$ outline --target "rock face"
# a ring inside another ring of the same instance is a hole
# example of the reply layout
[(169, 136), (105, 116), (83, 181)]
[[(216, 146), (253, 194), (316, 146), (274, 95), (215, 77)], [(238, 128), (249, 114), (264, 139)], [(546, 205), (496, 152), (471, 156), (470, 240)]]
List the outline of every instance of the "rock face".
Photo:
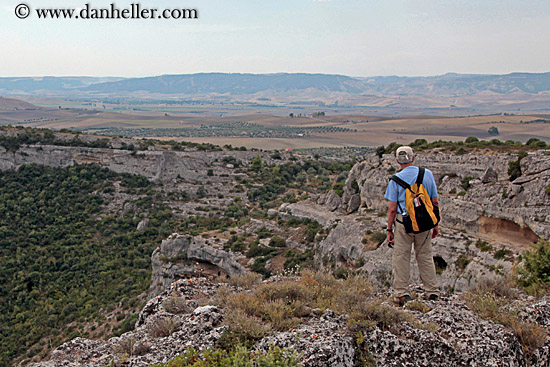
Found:
[[(226, 166), (223, 158), (233, 158), (246, 164), (250, 163), (255, 156), (260, 155), (263, 161), (269, 163), (277, 163), (267, 153), (234, 151), (228, 152), (219, 151), (213, 152), (190, 151), (186, 152), (159, 150), (135, 151), (115, 149), (41, 145), (21, 146), (16, 152), (8, 151), (0, 145), (0, 170), (15, 169), (25, 164), (35, 164), (53, 167), (65, 167), (83, 163), (97, 163), (116, 172), (142, 175), (149, 179), (164, 182), (171, 182), (179, 177), (197, 183), (219, 180), (219, 174), (230, 174), (234, 171)], [(208, 176), (208, 169), (213, 169), (213, 175)]]
[[(323, 313), (316, 309), (302, 325), (294, 331), (274, 332), (258, 342), (255, 347), (260, 351), (266, 351), (272, 345), (293, 349), (300, 353), (302, 366), (311, 367), (350, 367), (356, 365), (361, 354), (377, 366), (409, 366), (414, 367), (437, 366), (472, 366), (547, 367), (549, 362), (550, 339), (547, 335), (545, 345), (535, 350), (529, 355), (525, 353), (517, 335), (503, 326), (480, 318), (470, 310), (460, 297), (443, 295), (437, 302), (424, 301), (425, 312), (403, 309), (415, 322), (398, 322), (389, 326), (376, 325), (360, 334), (350, 328), (347, 315), (337, 315), (329, 309)], [(225, 309), (204, 303), (223, 285), (212, 283), (204, 278), (192, 278), (175, 282), (160, 295), (150, 300), (141, 313), (135, 330), (105, 341), (99, 341), (77, 338), (61, 346), (54, 351), (49, 361), (31, 364), (30, 367), (102, 367), (106, 365), (142, 367), (165, 362), (174, 358), (188, 348), (202, 349), (215, 346), (226, 329), (223, 323)], [(550, 323), (549, 298), (534, 302), (525, 297), (518, 303), (520, 317), (547, 328)], [(182, 313), (174, 314), (166, 302), (174, 296), (184, 300), (188, 309)], [(169, 335), (159, 335), (154, 332), (159, 324), (168, 320), (173, 326)], [(382, 302), (380, 307), (385, 307), (389, 312), (392, 305)]]
[(149, 295), (152, 297), (159, 294), (170, 286), (175, 279), (187, 277), (193, 274), (202, 273), (208, 273), (214, 275), (226, 274), (231, 275), (241, 274), (246, 270), (237, 262), (234, 254), (218, 249), (206, 244), (202, 238), (185, 235), (172, 234), (168, 239), (164, 240), (158, 248), (152, 253), (152, 277)]

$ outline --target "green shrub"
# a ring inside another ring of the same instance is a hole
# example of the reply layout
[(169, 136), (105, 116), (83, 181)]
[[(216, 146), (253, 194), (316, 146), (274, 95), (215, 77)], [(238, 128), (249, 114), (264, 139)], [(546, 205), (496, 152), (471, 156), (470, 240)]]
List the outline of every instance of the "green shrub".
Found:
[(332, 186), (332, 190), (334, 190), (338, 196), (339, 194), (340, 198), (342, 196), (344, 192), (343, 187), (344, 189), (344, 184), (342, 183), (337, 183)]
[(246, 254), (247, 258), (252, 258), (260, 256), (265, 256), (269, 258), (265, 260), (271, 259), (270, 258), (274, 257), (279, 250), (275, 248), (266, 246), (259, 246), (259, 245), (258, 241), (254, 241), (249, 245), (249, 249)]
[(269, 278), (267, 277), (271, 276), (271, 272), (265, 268), (267, 260), (269, 260), (266, 256), (261, 256), (256, 258), (254, 262), (251, 266), (250, 269), (255, 272), (256, 272), (264, 276), (264, 278)]
[(285, 247), (286, 245), (286, 240), (283, 238), (277, 236), (273, 236), (275, 237), (272, 237), (269, 243), (269, 246), (276, 247)]
[(528, 153), (524, 151), (522, 151), (518, 153), (518, 159), (514, 161), (510, 161), (509, 164), (508, 173), (510, 177), (508, 180), (513, 181), (522, 175), (521, 166), (520, 161), (528, 155)]
[(381, 231), (374, 231), (371, 235), (372, 240), (379, 245), (383, 243), (386, 239), (387, 237), (386, 233), (385, 233)]
[(211, 348), (200, 351), (193, 349), (188, 349), (180, 356), (164, 364), (154, 365), (151, 367), (232, 367), (253, 367), (257, 366), (268, 367), (296, 367), (300, 365), (300, 357), (295, 351), (284, 349), (274, 346), (270, 347), (267, 353), (263, 353), (255, 351), (250, 351), (246, 346), (238, 345), (233, 347), (230, 351), (216, 348)]
[(119, 336), (134, 329), (135, 325), (136, 322), (140, 314), (136, 313), (129, 316), (123, 321), (118, 329), (113, 331), (114, 336)]
[(298, 252), (294, 250), (287, 250), (285, 253), (286, 260), (284, 264), (284, 268), (288, 270), (293, 270), (297, 267), (303, 268), (308, 266), (313, 265), (314, 253), (310, 250), (305, 251), (304, 253)]
[(470, 186), (470, 181), (474, 179), (475, 178), (471, 176), (467, 176), (463, 178), (462, 178), (461, 182), (461, 186), (464, 190), (468, 190), (469, 189), (471, 185)]
[(359, 193), (360, 191), (359, 186), (356, 180), (354, 179), (353, 179), (350, 185), (351, 188), (354, 192)]
[(485, 241), (479, 240), (478, 240), (475, 245), (478, 249), (483, 252), (487, 252), (492, 250), (492, 246)]
[(541, 139), (534, 138), (530, 138), (526, 143), (527, 146), (529, 146), (543, 149), (546, 147), (546, 143), (545, 142), (540, 140)]
[(511, 251), (507, 249), (499, 249), (499, 250), (495, 252), (494, 257), (496, 259), (504, 259), (508, 256), (512, 255), (512, 251)]
[(337, 267), (333, 272), (333, 276), (337, 279), (347, 279), (350, 274), (350, 272), (347, 268), (343, 267)]
[(518, 268), (519, 277), (518, 280), (521, 285), (526, 288), (538, 284), (546, 286), (550, 286), (550, 242), (541, 240), (533, 250), (527, 251), (522, 255), (522, 262)]

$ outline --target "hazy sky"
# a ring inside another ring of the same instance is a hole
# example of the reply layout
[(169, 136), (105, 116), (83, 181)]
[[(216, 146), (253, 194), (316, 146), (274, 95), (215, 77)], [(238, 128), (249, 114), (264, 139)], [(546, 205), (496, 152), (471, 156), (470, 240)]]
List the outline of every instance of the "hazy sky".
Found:
[(223, 0), (205, 0), (135, 1), (148, 8), (195, 8), (199, 10), (199, 20), (49, 20), (38, 19), (34, 12), (26, 19), (17, 19), (14, 8), (23, 1), (33, 9), (59, 7), (82, 8), (87, 3), (96, 8), (106, 7), (113, 3), (119, 8), (127, 7), (133, 1), (77, 0), (2, 0), (0, 7), (0, 76), (86, 75), (95, 76), (142, 76), (204, 72), (237, 72), (258, 73), (297, 72), (343, 74), (353, 76), (396, 75), (411, 76), (444, 74), (448, 72), (469, 73), (507, 73), (515, 71), (542, 72), (550, 71), (550, 0)]

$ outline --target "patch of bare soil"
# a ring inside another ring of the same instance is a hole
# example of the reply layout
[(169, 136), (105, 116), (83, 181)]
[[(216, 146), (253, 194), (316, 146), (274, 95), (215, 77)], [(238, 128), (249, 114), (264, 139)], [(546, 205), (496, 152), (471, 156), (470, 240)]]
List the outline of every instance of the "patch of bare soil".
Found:
[(522, 248), (529, 248), (531, 244), (535, 243), (540, 239), (530, 228), (522, 227), (516, 223), (508, 220), (498, 218), (494, 218), (482, 216), (479, 220), (480, 230), (479, 228), (480, 234), (484, 235), (496, 241), (507, 243)]

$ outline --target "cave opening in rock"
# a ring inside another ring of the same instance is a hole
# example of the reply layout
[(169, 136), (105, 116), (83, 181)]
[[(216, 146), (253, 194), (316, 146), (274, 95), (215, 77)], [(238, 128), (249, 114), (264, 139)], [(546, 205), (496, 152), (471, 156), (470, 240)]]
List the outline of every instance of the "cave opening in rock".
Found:
[(433, 258), (437, 274), (441, 274), (447, 267), (448, 264), (447, 263), (441, 256), (434, 256)]

